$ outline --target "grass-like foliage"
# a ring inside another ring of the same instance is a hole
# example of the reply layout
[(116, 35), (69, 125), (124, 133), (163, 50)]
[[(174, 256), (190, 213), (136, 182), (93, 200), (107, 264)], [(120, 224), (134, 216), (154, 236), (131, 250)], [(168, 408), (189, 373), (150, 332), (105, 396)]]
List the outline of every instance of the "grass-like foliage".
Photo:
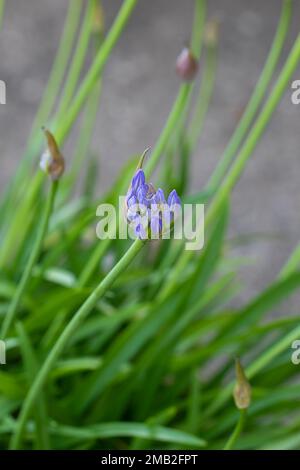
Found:
[[(189, 189), (190, 166), (212, 97), (217, 66), (218, 27), (206, 18), (206, 1), (196, 0), (190, 45), (194, 58), (201, 59), (200, 80), (183, 81), (165, 124), (144, 165), (147, 178), (159, 166), (158, 180), (166, 192), (176, 188), (183, 201), (206, 203), (205, 244), (201, 251), (187, 251), (181, 240), (133, 241), (96, 239), (96, 207), (102, 202), (116, 203), (120, 194), (125, 196), (138, 162), (140, 149), (131, 157), (108, 193), (99, 197), (96, 191), (98, 155), (91, 154), (90, 143), (99, 106), (101, 111), (102, 74), (115, 45), (134, 12), (138, 0), (125, 0), (110, 29), (104, 27), (100, 0), (70, 1), (65, 25), (50, 77), (18, 170), (0, 198), (0, 338), (6, 346), (6, 364), (0, 365), (0, 448), (51, 449), (200, 449), (263, 449), (296, 448), (300, 446), (299, 370), (291, 361), (291, 343), (300, 337), (299, 321), (294, 315), (271, 320), (269, 314), (278, 304), (300, 288), (300, 249), (296, 247), (290, 258), (268, 287), (245, 305), (234, 308), (239, 290), (238, 273), (241, 260), (234, 258), (226, 235), (229, 218), (231, 193), (277, 107), (300, 61), (300, 36), (296, 37), (289, 52), (282, 59), (282, 52), (291, 20), (292, 0), (283, 0), (281, 16), (263, 69), (243, 114), (206, 187), (193, 195)], [(59, 156), (74, 124), (80, 128), (71, 155), (66, 155), (67, 166), (63, 177), (52, 179), (39, 169), (39, 158), (46, 144), (40, 128), (44, 125), (54, 133), (56, 144), (46, 132), (50, 149)], [(1, 19), (5, 10), (3, 0), (0, 4)]]

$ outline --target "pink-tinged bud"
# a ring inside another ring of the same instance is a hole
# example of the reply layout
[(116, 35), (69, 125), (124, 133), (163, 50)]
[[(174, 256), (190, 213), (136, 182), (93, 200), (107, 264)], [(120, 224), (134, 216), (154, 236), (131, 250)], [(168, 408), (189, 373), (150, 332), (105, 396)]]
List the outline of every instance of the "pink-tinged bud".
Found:
[(196, 59), (188, 48), (184, 48), (178, 57), (176, 63), (176, 71), (178, 75), (182, 80), (187, 81), (192, 81), (195, 77), (197, 73), (198, 69), (198, 63)]
[(233, 394), (235, 403), (237, 408), (243, 410), (241, 409), (246, 409), (249, 407), (251, 400), (251, 387), (247, 379), (243, 368), (239, 360), (240, 359), (236, 359), (236, 363), (235, 367), (236, 371), (236, 382)]
[(64, 157), (62, 155), (54, 137), (47, 129), (43, 128), (47, 141), (48, 148), (43, 154), (40, 161), (40, 166), (43, 171), (50, 175), (53, 180), (59, 180), (63, 173), (64, 173), (65, 167)]

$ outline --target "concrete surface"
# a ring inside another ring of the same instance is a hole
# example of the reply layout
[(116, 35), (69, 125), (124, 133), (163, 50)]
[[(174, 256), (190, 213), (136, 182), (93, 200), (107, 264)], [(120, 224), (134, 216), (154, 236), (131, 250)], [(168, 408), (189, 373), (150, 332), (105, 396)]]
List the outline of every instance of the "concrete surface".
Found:
[[(132, 17), (106, 68), (103, 97), (93, 148), (101, 154), (101, 174), (99, 190), (106, 189), (128, 157), (154, 144), (171, 106), (179, 85), (174, 69), (175, 58), (189, 35), (193, 8), (193, 0), (140, 0)], [(300, 106), (291, 105), (290, 89), (285, 95), (263, 139), (258, 146), (233, 196), (231, 235), (235, 236), (250, 232), (261, 232), (276, 235), (269, 239), (260, 239), (235, 251), (239, 254), (252, 257), (255, 263), (241, 274), (247, 286), (243, 299), (256, 292), (274, 278), (280, 267), (300, 237), (299, 137)], [(218, 74), (213, 101), (193, 164), (192, 185), (194, 189), (200, 189), (214, 167), (234, 128), (238, 114), (245, 104), (258, 77), (273, 37), (280, 12), (281, 0), (209, 0), (208, 17), (217, 17), (221, 22)], [(0, 180), (1, 188), (15, 170), (21, 156), (32, 120), (48, 76), (59, 38), (67, 6), (67, 0), (8, 0), (3, 30), (0, 36), (0, 79), (7, 81), (7, 104), (0, 107), (0, 153), (1, 163)], [(285, 57), (299, 29), (300, 11), (299, 2), (295, 1), (292, 26), (284, 53)], [(108, 25), (121, 4), (120, 0), (104, 0)], [(298, 303), (294, 301), (287, 307), (297, 313)], [(300, 79), (300, 68), (293, 78)]]

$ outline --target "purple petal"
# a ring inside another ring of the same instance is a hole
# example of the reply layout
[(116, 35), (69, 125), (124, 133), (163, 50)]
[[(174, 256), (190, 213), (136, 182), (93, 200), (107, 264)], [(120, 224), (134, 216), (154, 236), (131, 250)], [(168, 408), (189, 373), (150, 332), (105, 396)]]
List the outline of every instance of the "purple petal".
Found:
[(136, 193), (137, 197), (137, 201), (139, 204), (143, 204), (143, 205), (147, 206), (147, 200), (146, 198), (148, 187), (146, 184), (142, 184), (144, 185), (139, 186)]
[(127, 212), (127, 219), (128, 223), (134, 223), (136, 224), (140, 216), (137, 212), (138, 211), (131, 209), (133, 208), (129, 208), (129, 210)]
[(167, 206), (165, 210), (163, 211), (162, 216), (162, 223), (164, 230), (168, 230), (170, 227), (171, 221), (173, 221), (174, 213)]
[(166, 202), (163, 190), (160, 188), (159, 187), (155, 195), (155, 199), (157, 204), (165, 204)]
[(147, 234), (145, 229), (143, 225), (143, 224), (140, 223), (136, 225), (135, 229), (135, 233), (139, 238), (144, 240), (145, 239), (147, 238)]
[(151, 214), (154, 214), (154, 216), (159, 212), (160, 208), (158, 204), (156, 202), (154, 198), (154, 201), (151, 202), (151, 206), (150, 207)]
[(152, 216), (150, 225), (151, 227), (151, 234), (153, 237), (157, 237), (159, 236), (161, 232), (162, 224), (160, 218), (156, 216)]
[(174, 205), (181, 205), (181, 203), (180, 199), (177, 194), (176, 190), (174, 189), (169, 195), (168, 200), (168, 204), (170, 207)]
[(136, 196), (131, 192), (127, 198), (127, 206), (130, 207), (133, 205), (136, 205), (138, 201), (137, 200)]
[(139, 169), (136, 173), (132, 180), (132, 182), (131, 186), (133, 191), (137, 191), (137, 190), (140, 186), (145, 184), (145, 175), (143, 170), (141, 169)]

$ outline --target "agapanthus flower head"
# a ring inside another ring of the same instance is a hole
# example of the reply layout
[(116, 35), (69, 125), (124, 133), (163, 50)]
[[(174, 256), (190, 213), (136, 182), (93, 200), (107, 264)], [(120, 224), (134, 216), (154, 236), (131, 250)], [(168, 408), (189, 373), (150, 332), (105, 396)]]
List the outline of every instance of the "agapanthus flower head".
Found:
[(175, 189), (169, 195), (166, 200), (164, 192), (160, 187), (156, 190), (152, 184), (146, 182), (145, 174), (142, 168), (138, 168), (134, 175), (126, 197), (125, 206), (127, 222), (134, 232), (136, 236), (142, 239), (152, 238), (156, 239), (161, 237), (165, 233), (171, 229), (174, 219), (180, 210), (181, 203)]

